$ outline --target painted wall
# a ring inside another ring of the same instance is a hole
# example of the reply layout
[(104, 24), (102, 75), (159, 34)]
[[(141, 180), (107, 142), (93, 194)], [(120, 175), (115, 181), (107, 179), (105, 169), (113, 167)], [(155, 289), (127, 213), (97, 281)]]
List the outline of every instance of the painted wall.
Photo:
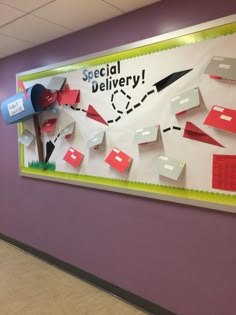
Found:
[[(0, 169), (0, 232), (66, 261), (179, 314), (186, 315), (219, 315), (236, 314), (236, 252), (235, 248), (236, 236), (236, 216), (215, 211), (119, 194), (18, 177), (17, 126), (6, 126), (0, 116), (0, 142), (1, 146)], [(23, 71), (114, 47), (217, 18), (235, 13), (236, 5), (235, 0), (214, 1), (164, 0), (159, 3), (73, 34), (7, 58), (0, 60), (0, 101), (15, 92), (15, 74)]]

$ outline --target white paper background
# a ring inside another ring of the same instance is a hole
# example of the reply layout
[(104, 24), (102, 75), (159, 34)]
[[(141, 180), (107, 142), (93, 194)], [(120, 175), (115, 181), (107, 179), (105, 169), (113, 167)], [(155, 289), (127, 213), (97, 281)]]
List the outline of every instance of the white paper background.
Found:
[[(129, 114), (124, 113), (119, 121), (106, 126), (96, 121), (86, 117), (85, 113), (73, 110), (65, 106), (58, 106), (58, 116), (57, 129), (53, 135), (43, 135), (43, 141), (54, 140), (59, 131), (71, 122), (76, 121), (75, 133), (72, 139), (59, 139), (56, 143), (56, 147), (49, 161), (56, 161), (56, 170), (72, 173), (84, 174), (109, 178), (126, 179), (134, 181), (180, 187), (208, 191), (218, 191), (211, 188), (212, 178), (212, 154), (236, 154), (235, 143), (236, 135), (207, 127), (203, 123), (210, 108), (215, 105), (236, 109), (236, 84), (211, 79), (203, 73), (212, 56), (219, 56), (236, 58), (236, 34), (185, 46), (147, 55), (120, 61), (120, 75), (112, 75), (112, 79), (142, 74), (142, 70), (145, 70), (145, 83), (140, 82), (134, 90), (131, 85), (122, 88), (118, 87), (108, 91), (92, 93), (91, 84), (83, 80), (82, 70), (66, 73), (67, 82), (71, 89), (80, 89), (81, 101), (77, 106), (86, 110), (90, 103), (105, 120), (115, 119), (118, 115), (114, 110), (111, 104), (111, 95), (116, 90), (120, 91), (113, 97), (115, 106), (124, 112), (128, 99), (120, 92), (121, 88), (131, 97), (129, 109), (138, 103), (148, 91), (155, 89), (154, 93), (148, 96), (142, 105)], [(223, 148), (188, 139), (182, 137), (183, 131), (172, 130), (166, 133), (161, 132), (161, 138), (159, 142), (151, 145), (139, 147), (135, 144), (134, 139), (136, 129), (159, 124), (161, 131), (166, 128), (174, 126), (184, 127), (186, 121), (192, 122), (224, 146)], [(202, 98), (201, 108), (193, 110), (177, 118), (171, 114), (170, 99), (194, 87), (199, 87)], [(166, 155), (186, 162), (186, 168), (182, 179), (177, 182), (157, 175), (155, 165), (158, 154)], [(115, 145), (133, 158), (133, 162), (129, 172), (122, 174), (111, 168), (104, 160)], [(80, 168), (75, 169), (64, 161), (63, 157), (70, 146), (82, 152), (85, 156)], [(155, 83), (175, 72), (191, 69), (193, 70), (160, 92), (156, 92)], [(87, 149), (87, 140), (97, 133), (106, 130), (105, 148), (99, 150)], [(27, 167), (29, 161), (37, 159), (36, 145), (25, 148), (25, 164)], [(26, 87), (31, 86), (36, 83), (40, 83), (47, 87), (51, 77), (27, 82)], [(24, 123), (26, 129), (34, 133), (33, 124), (31, 120)], [(44, 112), (40, 117), (41, 121), (51, 117), (52, 113)], [(105, 65), (88, 68), (89, 71), (103, 68)], [(106, 77), (95, 79), (100, 83), (105, 81)]]

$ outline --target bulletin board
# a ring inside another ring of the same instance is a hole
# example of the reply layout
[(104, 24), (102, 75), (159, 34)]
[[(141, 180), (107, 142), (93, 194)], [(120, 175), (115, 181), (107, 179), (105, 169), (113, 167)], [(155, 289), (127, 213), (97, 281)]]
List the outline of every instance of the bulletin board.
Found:
[[(57, 92), (57, 100), (38, 115), (44, 158), (49, 154), (47, 160), (49, 167), (41, 167), (37, 166), (38, 150), (35, 139), (30, 145), (26, 146), (23, 140), (19, 145), (19, 162), (21, 175), (93, 188), (193, 205), (230, 212), (236, 212), (236, 131), (215, 126), (208, 114), (214, 109), (230, 111), (224, 115), (226, 122), (231, 119), (235, 122), (234, 109), (236, 112), (236, 78), (221, 77), (217, 74), (207, 72), (214, 62), (220, 63), (221, 70), (236, 69), (234, 63), (236, 56), (236, 16), (228, 17), (179, 31), (152, 38), (139, 42), (54, 65), (17, 74), (16, 81), (23, 83), (27, 90), (39, 83), (52, 93)], [(35, 131), (34, 119), (30, 118), (18, 124), (19, 140), (25, 131), (34, 137)], [(47, 129), (47, 121), (53, 121), (53, 130)], [(60, 88), (52, 85), (58, 82), (63, 82)], [(76, 100), (70, 99), (76, 93)], [(52, 151), (48, 143), (53, 145)]]

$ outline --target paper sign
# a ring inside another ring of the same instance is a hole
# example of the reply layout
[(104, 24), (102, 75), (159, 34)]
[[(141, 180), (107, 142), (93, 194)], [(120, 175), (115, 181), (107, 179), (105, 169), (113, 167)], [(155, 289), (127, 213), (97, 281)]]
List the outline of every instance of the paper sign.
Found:
[(44, 121), (42, 126), (40, 130), (42, 132), (53, 132), (55, 129), (56, 123), (56, 119), (49, 119)]
[(212, 188), (219, 189), (219, 190), (236, 191), (236, 155), (222, 155), (215, 154), (213, 155), (212, 174)]
[(19, 142), (27, 147), (32, 143), (35, 137), (31, 132), (25, 129), (21, 136), (19, 136), (18, 140)]
[(159, 175), (175, 180), (179, 180), (181, 177), (185, 166), (185, 162), (179, 161), (173, 158), (165, 156), (159, 155), (157, 161), (157, 171)]
[(183, 112), (187, 112), (189, 110), (196, 108), (200, 106), (200, 95), (198, 87), (193, 89), (189, 90), (181, 94), (177, 97), (172, 98), (171, 101), (171, 113), (175, 115)]
[(63, 159), (64, 160), (71, 165), (76, 168), (77, 167), (79, 166), (84, 156), (81, 152), (78, 151), (71, 147), (70, 147), (66, 153)]
[(209, 112), (204, 122), (204, 124), (212, 127), (227, 131), (234, 133), (236, 133), (236, 110), (218, 106), (213, 106)]
[(129, 168), (133, 160), (130, 156), (116, 148), (114, 148), (110, 153), (104, 161), (117, 170), (122, 173)]
[(7, 104), (8, 108), (9, 114), (11, 116), (17, 115), (19, 113), (24, 111), (23, 99), (21, 98), (18, 99), (13, 102)]

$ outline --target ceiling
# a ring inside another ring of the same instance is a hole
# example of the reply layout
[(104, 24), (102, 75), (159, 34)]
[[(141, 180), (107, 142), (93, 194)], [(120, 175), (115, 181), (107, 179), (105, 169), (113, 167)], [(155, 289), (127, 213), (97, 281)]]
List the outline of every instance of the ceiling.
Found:
[(65, 0), (0, 0), (0, 58), (2, 58), (60, 37), (98, 23), (121, 15), (137, 9), (154, 3), (161, 0)]

